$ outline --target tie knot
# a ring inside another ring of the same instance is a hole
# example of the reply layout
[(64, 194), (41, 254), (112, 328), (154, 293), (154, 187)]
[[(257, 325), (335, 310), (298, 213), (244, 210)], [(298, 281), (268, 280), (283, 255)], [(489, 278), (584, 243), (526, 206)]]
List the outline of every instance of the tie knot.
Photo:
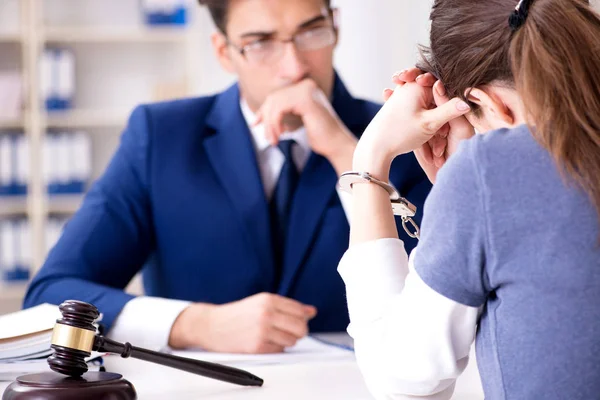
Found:
[(278, 146), (284, 155), (286, 159), (287, 160), (292, 161), (292, 148), (295, 143), (297, 143), (293, 140), (289, 139), (285, 140), (283, 140), (279, 142)]

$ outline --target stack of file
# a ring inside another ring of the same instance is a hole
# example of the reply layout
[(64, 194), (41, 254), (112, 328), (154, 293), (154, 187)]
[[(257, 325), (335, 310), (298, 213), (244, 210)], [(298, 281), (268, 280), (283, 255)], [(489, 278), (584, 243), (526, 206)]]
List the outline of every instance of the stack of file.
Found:
[(0, 220), (0, 279), (7, 282), (26, 281), (29, 279), (32, 260), (31, 233), (29, 220), (24, 218), (16, 219), (10, 219)]
[[(61, 315), (57, 306), (45, 304), (39, 306), (0, 317), (0, 381), (12, 380), (23, 374), (50, 371), (46, 358), (52, 354), (51, 343), (52, 331), (56, 321)], [(88, 360), (89, 370), (98, 370), (101, 366), (101, 359), (98, 358), (99, 354), (95, 353)]]
[(73, 104), (75, 89), (75, 57), (71, 50), (59, 48), (46, 48), (42, 55), (40, 65), (40, 79), (42, 100), (45, 104), (48, 111), (65, 110), (72, 108)]
[(141, 4), (146, 23), (149, 25), (185, 25), (187, 22), (187, 0), (142, 0)]
[(29, 178), (29, 140), (25, 135), (14, 133), (10, 134), (0, 134), (0, 196), (15, 196), (27, 194), (27, 186)]
[(0, 380), (11, 380), (24, 373), (37, 372), (48, 370), (47, 357), (53, 353), (50, 347), (52, 332), (56, 319), (61, 317), (58, 307), (45, 304), (37, 307), (0, 317)]
[(80, 194), (84, 192), (91, 177), (92, 170), (91, 155), (91, 141), (90, 137), (87, 133), (79, 131), (80, 132), (51, 132), (47, 134), (44, 140), (43, 155), (43, 167), (44, 177), (49, 194)]

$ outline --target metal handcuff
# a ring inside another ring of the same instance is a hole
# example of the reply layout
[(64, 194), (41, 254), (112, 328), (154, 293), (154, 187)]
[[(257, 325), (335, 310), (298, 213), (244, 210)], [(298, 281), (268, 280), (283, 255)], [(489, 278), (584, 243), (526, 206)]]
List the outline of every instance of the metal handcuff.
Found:
[[(340, 189), (351, 194), (352, 192), (352, 186), (356, 183), (362, 183), (366, 182), (373, 183), (381, 187), (387, 191), (390, 198), (393, 214), (401, 217), (403, 227), (405, 231), (410, 237), (420, 239), (420, 230), (418, 226), (412, 218), (416, 215), (417, 207), (401, 196), (395, 187), (372, 176), (366, 172), (354, 172), (350, 171), (342, 174), (337, 182)], [(413, 230), (409, 229), (408, 225), (412, 226)]]

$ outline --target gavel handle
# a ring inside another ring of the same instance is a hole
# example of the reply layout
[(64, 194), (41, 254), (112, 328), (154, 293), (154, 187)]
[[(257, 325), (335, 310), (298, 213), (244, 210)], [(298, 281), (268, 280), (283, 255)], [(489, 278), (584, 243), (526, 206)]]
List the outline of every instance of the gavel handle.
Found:
[(101, 336), (96, 336), (94, 343), (94, 351), (119, 354), (124, 358), (130, 357), (162, 365), (218, 380), (244, 386), (262, 386), (264, 380), (244, 370), (214, 363), (186, 358), (153, 351), (133, 346), (129, 343), (123, 344)]

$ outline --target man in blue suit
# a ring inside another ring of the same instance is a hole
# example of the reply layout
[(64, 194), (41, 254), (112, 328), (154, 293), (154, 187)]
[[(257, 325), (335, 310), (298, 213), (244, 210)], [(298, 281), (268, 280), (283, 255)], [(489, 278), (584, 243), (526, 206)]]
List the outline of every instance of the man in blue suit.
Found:
[[(338, 34), (329, 0), (219, 0), (207, 4), (218, 29), (211, 39), (221, 66), (238, 76), (238, 83), (219, 95), (140, 106), (133, 112), (118, 149), (102, 177), (93, 186), (27, 291), (25, 307), (47, 302), (56, 304), (71, 298), (94, 303), (103, 314), (103, 326), (111, 337), (150, 347), (199, 347), (213, 351), (259, 353), (281, 351), (311, 331), (343, 331), (348, 323), (343, 281), (337, 275), (337, 265), (348, 245), (349, 226), (345, 210), (349, 202), (335, 189), (338, 176), (350, 168), (357, 139), (380, 108), (375, 104), (353, 98), (333, 69), (333, 53)], [(411, 153), (394, 160), (391, 180), (402, 193), (420, 208), (431, 186)], [(135, 297), (124, 292), (124, 288), (144, 266), (146, 296)], [(399, 230), (409, 250), (417, 243)]]

